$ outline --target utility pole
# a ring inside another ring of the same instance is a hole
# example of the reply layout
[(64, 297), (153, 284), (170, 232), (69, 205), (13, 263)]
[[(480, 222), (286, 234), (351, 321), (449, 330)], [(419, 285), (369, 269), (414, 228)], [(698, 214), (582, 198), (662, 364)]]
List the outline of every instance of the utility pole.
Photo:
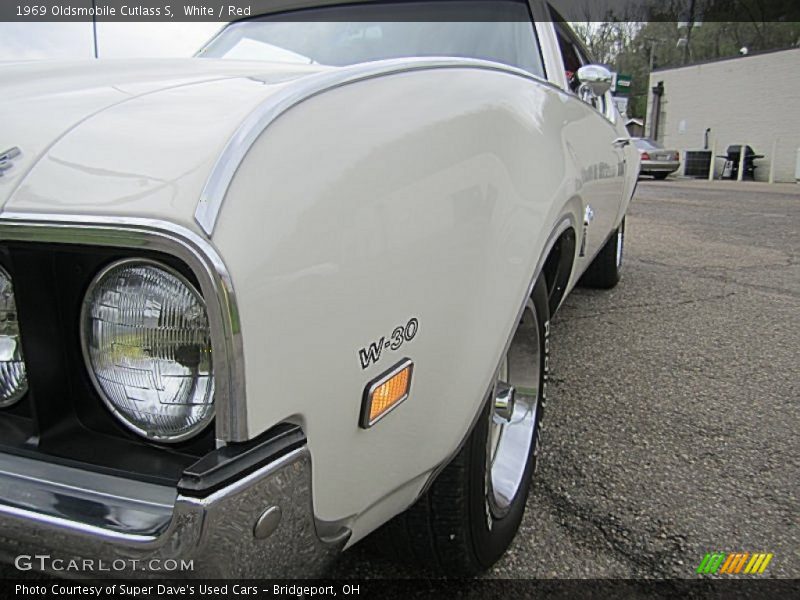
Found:
[(97, 59), (98, 57), (98, 46), (97, 31), (96, 8), (96, 0), (92, 0), (92, 20), (93, 36), (93, 40), (94, 58)]
[(690, 0), (689, 12), (687, 20), (687, 28), (685, 40), (686, 42), (683, 48), (683, 64), (686, 65), (691, 57), (690, 46), (692, 30), (694, 25), (695, 17), (695, 8), (696, 0)]
[[(647, 76), (649, 80), (655, 66), (655, 52), (659, 41), (655, 38), (648, 37), (643, 39), (648, 45), (647, 47), (649, 51), (649, 68)], [(643, 128), (649, 126), (649, 119), (655, 120), (657, 118), (647, 112), (648, 98), (647, 92), (645, 95), (645, 113), (643, 121)], [(655, 103), (655, 96), (654, 101)]]

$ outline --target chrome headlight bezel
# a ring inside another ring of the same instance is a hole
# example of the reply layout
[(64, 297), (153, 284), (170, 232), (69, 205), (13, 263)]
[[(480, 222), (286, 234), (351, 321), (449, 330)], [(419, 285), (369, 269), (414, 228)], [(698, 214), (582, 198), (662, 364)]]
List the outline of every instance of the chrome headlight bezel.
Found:
[[(150, 441), (168, 444), (177, 444), (194, 438), (206, 429), (216, 416), (216, 400), (213, 393), (209, 411), (201, 420), (177, 434), (164, 435), (150, 431), (132, 422), (109, 397), (98, 379), (89, 348), (89, 341), (87, 337), (87, 319), (89, 318), (90, 300), (98, 285), (114, 270), (126, 266), (141, 266), (159, 269), (174, 277), (185, 286), (202, 307), (208, 320), (208, 306), (203, 296), (194, 284), (178, 270), (161, 261), (142, 257), (127, 257), (110, 263), (98, 271), (89, 284), (84, 294), (79, 319), (79, 330), (82, 353), (85, 367), (94, 388), (103, 403), (119, 424), (134, 433)], [(217, 385), (213, 367), (211, 371), (212, 386)]]

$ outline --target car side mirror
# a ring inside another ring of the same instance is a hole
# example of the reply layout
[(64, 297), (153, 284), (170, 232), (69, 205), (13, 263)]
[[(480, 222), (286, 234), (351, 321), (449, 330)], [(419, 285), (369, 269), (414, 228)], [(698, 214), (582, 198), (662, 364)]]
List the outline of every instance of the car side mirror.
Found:
[(605, 67), (598, 65), (586, 65), (577, 70), (577, 77), (580, 84), (579, 91), (581, 98), (587, 99), (587, 96), (592, 97), (601, 97), (611, 88), (613, 80), (612, 73)]

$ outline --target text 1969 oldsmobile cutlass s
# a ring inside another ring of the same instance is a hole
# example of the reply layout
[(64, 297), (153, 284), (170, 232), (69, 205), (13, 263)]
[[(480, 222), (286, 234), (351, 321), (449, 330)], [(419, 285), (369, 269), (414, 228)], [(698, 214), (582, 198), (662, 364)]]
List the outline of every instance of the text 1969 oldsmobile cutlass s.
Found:
[(588, 61), (580, 43), (543, 0), (431, 0), (421, 14), (416, 2), (290, 3), (303, 13), (272, 13), (229, 24), (192, 59), (5, 64), (0, 71), (0, 544), (5, 560), (39, 552), (69, 560), (113, 559), (133, 568), (154, 559), (191, 560), (197, 576), (304, 576), (319, 572), (330, 558), (373, 532), (405, 558), (448, 574), (475, 574), (499, 560), (519, 528), (537, 458), (547, 386), (549, 320), (576, 282), (611, 288), (620, 278), (625, 214), (635, 183), (639, 158), (609, 97), (610, 73)]

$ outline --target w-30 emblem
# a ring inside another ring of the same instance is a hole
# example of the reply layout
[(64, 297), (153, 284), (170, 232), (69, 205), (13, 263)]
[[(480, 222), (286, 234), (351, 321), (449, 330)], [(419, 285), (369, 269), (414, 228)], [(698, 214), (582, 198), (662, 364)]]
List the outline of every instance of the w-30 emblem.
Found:
[(5, 171), (9, 169), (13, 166), (13, 159), (20, 155), (22, 153), (18, 147), (12, 147), (12, 148), (1, 153), (0, 154), (0, 177), (2, 177)]
[(404, 343), (412, 341), (416, 335), (419, 329), (419, 322), (416, 317), (412, 317), (406, 324), (395, 327), (390, 337), (383, 336), (358, 351), (361, 367), (362, 369), (366, 369), (371, 363), (377, 363), (380, 359), (384, 349), (395, 351), (399, 349)]

